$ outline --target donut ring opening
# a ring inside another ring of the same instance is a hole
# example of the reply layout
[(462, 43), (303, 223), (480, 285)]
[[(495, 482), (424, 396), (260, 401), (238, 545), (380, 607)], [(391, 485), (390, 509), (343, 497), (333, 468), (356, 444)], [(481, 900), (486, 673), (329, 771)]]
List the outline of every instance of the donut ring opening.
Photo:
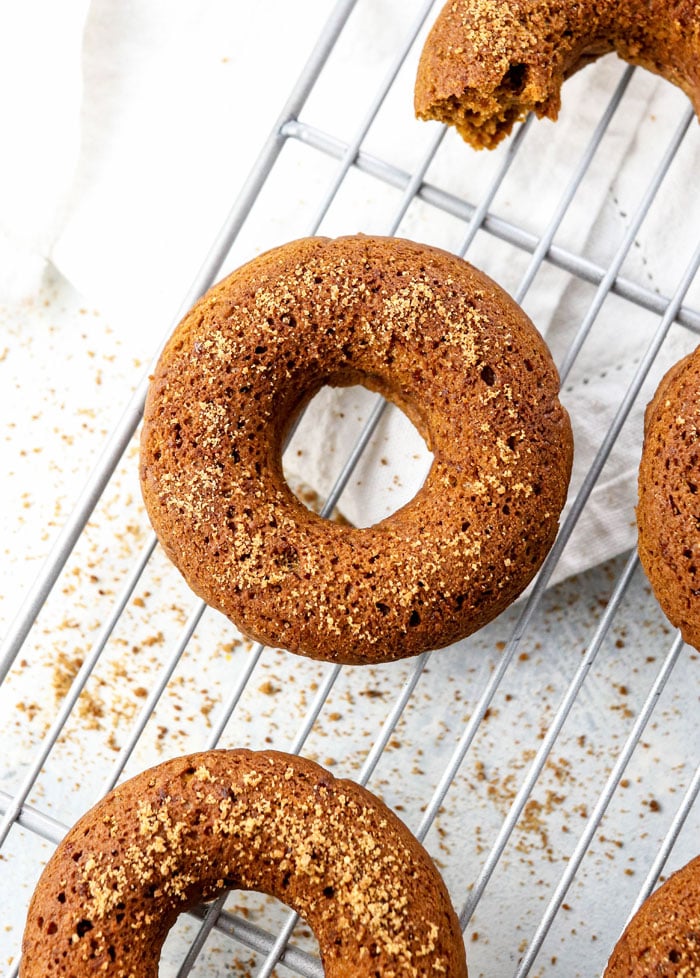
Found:
[(20, 978), (46, 978), (50, 975), (76, 978), (103, 973), (157, 978), (162, 945), (178, 914), (229, 889), (253, 889), (275, 896), (300, 914), (315, 932), (327, 978), (394, 976), (398, 978), (428, 978), (437, 973), (449, 978), (467, 978), (465, 951), (459, 924), (442, 881), (430, 857), (399, 819), (380, 800), (353, 782), (338, 780), (311, 761), (273, 751), (217, 750), (170, 760), (118, 786), (78, 822), (61, 843), (44, 870), (31, 901), (23, 941)]
[[(342, 472), (346, 459), (344, 452), (335, 450), (335, 446), (354, 446), (362, 435), (377, 401), (376, 395), (363, 385), (350, 385), (340, 394), (329, 386), (324, 386), (308, 404), (283, 454), (283, 472), (287, 483), (296, 497), (309, 509), (319, 514), (325, 503), (325, 496)], [(367, 528), (395, 512), (414, 497), (424, 481), (433, 457), (422, 434), (404, 411), (399, 410), (390, 417), (384, 415), (375, 429), (348, 484), (372, 488), (350, 503), (345, 494), (326, 518), (360, 528)], [(320, 453), (327, 454), (327, 438), (333, 438), (334, 453), (324, 466), (321, 478), (311, 487), (304, 474), (320, 465)]]
[[(408, 241), (357, 236), (335, 240), (307, 238), (268, 252), (215, 286), (182, 321), (160, 359), (147, 400), (141, 444), (141, 483), (150, 518), (165, 550), (198, 594), (233, 620), (244, 634), (270, 645), (337, 662), (356, 663), (389, 661), (452, 643), (490, 621), (526, 587), (553, 541), (571, 473), (571, 434), (568, 417), (558, 401), (558, 376), (547, 347), (521, 309), (490, 279), (454, 255)], [(359, 384), (385, 395), (402, 409), (423, 437), (434, 458), (425, 482), (411, 501), (373, 526), (358, 529), (323, 520), (298, 501), (285, 482), (281, 459), (283, 442), (297, 414), (323, 385)]]
[(541, 0), (457, 0), (450, 0), (440, 13), (427, 38), (420, 58), (415, 87), (415, 113), (420, 119), (434, 119), (456, 127), (462, 137), (475, 148), (493, 148), (530, 112), (556, 121), (559, 112), (562, 82), (586, 65), (613, 51), (626, 61), (657, 73), (684, 90), (700, 114), (700, 4), (695, 0), (592, 0), (586, 3), (545, 3)]

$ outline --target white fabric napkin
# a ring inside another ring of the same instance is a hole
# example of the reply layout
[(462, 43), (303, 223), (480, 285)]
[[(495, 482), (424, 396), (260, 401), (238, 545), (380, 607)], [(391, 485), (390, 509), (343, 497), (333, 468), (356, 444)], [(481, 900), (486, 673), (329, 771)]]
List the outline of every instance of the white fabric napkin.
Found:
[[(107, 313), (138, 356), (147, 358), (155, 351), (281, 108), (330, 10), (322, 0), (267, 0), (245, 5), (217, 0), (83, 0), (27, 0), (0, 11), (0, 69), (4, 93), (14, 92), (0, 107), (5, 143), (0, 184), (0, 287), (7, 296), (29, 289), (42, 260), (50, 260), (86, 298)], [(556, 237), (556, 245), (609, 262), (688, 100), (665, 81), (639, 71)], [(623, 69), (619, 61), (608, 59), (567, 82), (560, 121), (535, 123), (492, 209), (502, 218), (541, 234)], [(608, 299), (562, 392), (576, 431), (573, 498), (591, 464), (658, 318), (616, 299)], [(309, 104), (309, 119), (346, 141), (352, 135), (419, 7), (401, 0), (360, 1)], [(634, 508), (643, 408), (664, 370), (699, 341), (691, 332), (674, 326), (556, 571), (558, 580), (634, 545)], [(624, 266), (623, 275), (653, 291), (671, 294), (697, 241), (697, 205), (690, 191), (700, 170), (700, 139), (695, 121)], [(346, 517), (359, 525), (374, 522), (412, 495), (426, 473), (430, 456), (405, 419), (393, 410), (383, 421), (376, 444), (353, 477), (340, 505)], [(324, 495), (337, 473), (350, 435), (371, 403), (360, 390), (327, 392), (325, 414), (316, 410), (300, 430), (289, 467), (289, 481), (302, 481)], [(259, 205), (275, 216), (262, 233), (245, 238), (243, 257), (306, 232), (298, 217), (336, 166), (320, 154), (294, 149), (293, 183), (272, 180)], [(522, 302), (560, 362), (596, 290), (546, 267)], [(412, 119), (411, 90), (419, 45), (415, 46), (367, 142), (367, 149), (408, 169), (417, 161), (431, 128)], [(383, 184), (351, 175), (322, 228), (329, 233), (377, 232), (398, 201)], [(488, 181), (483, 158), (449, 134), (427, 178), (476, 200)], [(514, 292), (530, 258), (523, 252), (504, 262), (502, 242), (480, 233), (467, 256)], [(424, 206), (412, 208), (399, 229), (406, 236), (457, 247), (465, 229), (451, 218)], [(505, 144), (493, 155), (494, 165), (508, 152)], [(687, 301), (697, 305), (700, 292), (696, 284)]]

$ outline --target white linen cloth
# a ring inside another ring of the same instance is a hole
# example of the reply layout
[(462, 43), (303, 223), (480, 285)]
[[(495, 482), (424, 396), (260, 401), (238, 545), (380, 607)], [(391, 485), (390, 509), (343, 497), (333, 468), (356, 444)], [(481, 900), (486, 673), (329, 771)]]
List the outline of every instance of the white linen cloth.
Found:
[[(148, 357), (157, 347), (265, 139), (329, 11), (323, 0), (265, 0), (245, 5), (226, 0), (65, 0), (25, 0), (0, 11), (0, 80), (5, 97), (0, 108), (4, 147), (0, 177), (0, 287), (5, 299), (29, 291), (43, 261), (51, 261), (75, 287), (109, 316), (139, 355)], [(687, 101), (681, 92), (649, 73), (639, 72), (556, 238), (558, 245), (610, 260)], [(492, 208), (500, 217), (541, 234), (622, 70), (613, 57), (566, 82), (561, 120), (536, 123), (527, 136), (527, 147)], [(659, 319), (635, 310), (610, 298), (562, 391), (574, 424), (576, 457), (572, 496), (589, 467), (640, 356), (640, 333), (649, 336)], [(634, 508), (644, 406), (665, 368), (698, 343), (696, 334), (674, 326), (556, 571), (558, 580), (632, 547), (635, 541)], [(416, 13), (404, 0), (361, 0), (309, 105), (313, 122), (348, 140)], [(700, 141), (695, 121), (623, 268), (625, 276), (653, 290), (671, 294), (697, 240), (696, 174), (700, 171)], [(373, 523), (414, 493), (430, 460), (406, 421), (393, 411), (386, 420), (374, 460), (363, 461), (343, 497), (341, 509), (353, 523)], [(323, 494), (329, 488), (357, 413), (367, 412), (367, 399), (354, 390), (326, 394), (328, 410), (303, 424), (289, 473)], [(544, 269), (546, 288), (531, 289), (523, 303), (560, 362), (595, 290), (573, 278)], [(371, 151), (395, 160), (408, 133), (430, 131), (412, 118), (411, 87), (419, 45), (414, 47), (384, 113), (367, 141)], [(298, 168), (299, 186), (272, 187), (265, 206), (276, 208), (276, 239), (245, 242), (249, 253), (302, 234), (294, 208), (331, 173), (308, 154)], [(472, 200), (484, 179), (484, 160), (451, 134), (427, 177), (440, 187), (443, 177)], [(329, 234), (382, 229), (358, 224), (358, 213), (384, 213), (387, 190), (378, 182), (359, 185), (354, 199), (341, 198), (327, 222)], [(513, 292), (529, 260), (525, 253), (502, 265), (501, 243), (481, 233), (467, 255)], [(410, 210), (399, 232), (431, 242), (444, 217), (423, 207)], [(697, 306), (697, 282), (687, 300)]]

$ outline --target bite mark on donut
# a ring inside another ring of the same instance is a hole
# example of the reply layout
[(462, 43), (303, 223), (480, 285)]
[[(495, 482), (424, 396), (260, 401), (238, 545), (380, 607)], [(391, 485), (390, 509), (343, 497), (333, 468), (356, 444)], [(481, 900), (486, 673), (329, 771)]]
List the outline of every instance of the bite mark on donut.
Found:
[(623, 4), (615, 0), (552, 3), (536, 0), (451, 0), (444, 6), (430, 32), (421, 55), (415, 86), (415, 112), (420, 119), (434, 119), (454, 126), (475, 149), (495, 147), (529, 112), (555, 120), (559, 112), (561, 88), (564, 80), (605, 53), (616, 51), (623, 59), (651, 70), (682, 88), (700, 111), (700, 76), (696, 67), (700, 56), (700, 20), (696, 0), (632, 0)]

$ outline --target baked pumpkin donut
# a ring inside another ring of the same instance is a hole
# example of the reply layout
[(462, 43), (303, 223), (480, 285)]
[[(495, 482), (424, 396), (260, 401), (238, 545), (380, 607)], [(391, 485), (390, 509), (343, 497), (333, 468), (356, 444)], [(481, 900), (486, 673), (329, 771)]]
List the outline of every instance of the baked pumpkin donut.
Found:
[(627, 61), (658, 73), (684, 90), (700, 113), (700, 0), (592, 0), (581, 2), (562, 0), (448, 0), (428, 35), (421, 55), (415, 87), (415, 110), (418, 118), (439, 120), (456, 127), (464, 139), (476, 148), (493, 148), (529, 111), (556, 120), (560, 106), (560, 88), (565, 79), (600, 56), (613, 51)]
[(181, 912), (228, 889), (255, 889), (279, 898), (306, 919), (317, 937), (326, 978), (421, 978), (467, 978), (465, 951), (459, 924), (443, 882), (429, 856), (400, 820), (370, 792), (351, 781), (337, 780), (315, 763), (290, 755), (271, 751), (216, 750), (170, 760), (118, 786), (79, 821), (61, 843), (44, 870), (29, 906), (19, 978), (80, 977), (103, 974), (157, 978), (160, 954), (167, 933)]
[(639, 556), (662, 609), (673, 625), (680, 629), (685, 641), (700, 651), (700, 346), (694, 352), (681, 360), (667, 372), (646, 410), (644, 443), (639, 473), (637, 515)]
[(628, 925), (613, 951), (604, 974), (604, 978), (694, 978), (700, 974), (700, 933), (698, 926), (700, 919), (700, 856), (673, 875), (647, 899)]
[[(163, 352), (148, 393), (141, 444), (141, 481), (146, 506), (159, 539), (194, 590), (253, 639), (317, 658), (347, 663), (385, 662), (446, 645), (481, 627), (506, 607), (529, 582), (553, 542), (567, 489), (572, 453), (569, 419), (558, 400), (558, 376), (546, 345), (524, 313), (494, 282), (452, 254), (405, 240), (359, 236), (336, 239), (313, 238), (292, 242), (250, 262), (210, 290), (182, 321)], [(362, 385), (383, 394), (407, 412), (435, 456), (426, 481), (412, 501), (374, 526), (359, 528), (330, 522), (309, 511), (291, 492), (282, 474), (281, 454), (286, 433), (298, 412), (325, 385)]]

